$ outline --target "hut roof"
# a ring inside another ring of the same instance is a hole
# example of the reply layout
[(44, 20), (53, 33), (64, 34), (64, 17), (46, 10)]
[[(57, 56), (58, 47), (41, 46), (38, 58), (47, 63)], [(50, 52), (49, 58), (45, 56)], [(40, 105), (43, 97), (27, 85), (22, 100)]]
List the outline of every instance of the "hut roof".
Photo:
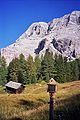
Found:
[(4, 86), (12, 88), (17, 89), (23, 84), (19, 83), (18, 83), (16, 82), (11, 81), (9, 82)]
[(52, 77), (49, 82), (49, 84), (57, 85), (56, 84), (56, 82)]

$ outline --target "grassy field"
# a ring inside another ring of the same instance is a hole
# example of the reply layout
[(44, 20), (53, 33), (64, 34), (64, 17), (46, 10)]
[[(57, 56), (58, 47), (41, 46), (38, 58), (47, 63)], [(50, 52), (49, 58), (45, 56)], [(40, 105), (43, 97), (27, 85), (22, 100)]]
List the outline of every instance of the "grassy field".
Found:
[[(49, 94), (47, 92), (47, 86), (46, 84), (40, 85), (42, 84), (38, 84), (34, 85), (27, 85), (24, 92), (21, 94), (9, 94), (5, 93), (4, 88), (2, 87), (0, 87), (0, 120), (49, 120), (49, 103), (48, 105), (49, 99)], [(76, 81), (74, 82), (59, 84), (58, 85), (58, 90), (54, 97), (55, 97), (55, 102), (54, 106), (55, 112), (55, 120), (80, 120), (80, 81)]]

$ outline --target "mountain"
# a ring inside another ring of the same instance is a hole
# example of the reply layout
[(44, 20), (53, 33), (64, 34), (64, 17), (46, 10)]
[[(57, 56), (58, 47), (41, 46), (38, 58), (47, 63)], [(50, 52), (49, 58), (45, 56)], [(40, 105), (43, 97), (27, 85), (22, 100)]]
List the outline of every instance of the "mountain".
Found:
[(62, 56), (65, 56), (69, 59), (67, 60), (72, 60), (80, 57), (80, 11), (73, 11), (73, 12), (64, 16), (60, 18), (54, 19), (50, 22), (49, 23), (41, 22), (34, 23), (29, 27), (27, 31), (26, 31), (17, 39), (15, 43), (12, 44), (5, 48), (2, 48), (0, 51), (0, 55), (5, 57), (7, 61), (8, 64), (14, 57), (19, 57), (19, 56), (22, 52), (26, 58), (30, 55), (29, 54), (35, 57), (36, 54), (39, 54), (40, 56), (45, 54), (46, 50), (48, 50), (54, 54), (52, 55), (58, 54), (62, 54)]

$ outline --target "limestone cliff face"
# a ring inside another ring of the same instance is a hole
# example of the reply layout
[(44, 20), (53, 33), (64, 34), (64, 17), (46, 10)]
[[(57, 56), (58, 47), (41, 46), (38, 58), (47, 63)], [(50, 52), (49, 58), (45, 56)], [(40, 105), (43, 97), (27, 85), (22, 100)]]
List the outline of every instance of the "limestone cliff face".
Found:
[(73, 11), (73, 12), (60, 18), (54, 19), (50, 22), (48, 23), (41, 22), (33, 23), (28, 29), (28, 30), (19, 37), (14, 44), (12, 44), (9, 46), (5, 48), (2, 48), (0, 54), (6, 58), (8, 64), (14, 57), (20, 57), (18, 56), (22, 53), (24, 54), (26, 58), (30, 55), (29, 54), (33, 56), (33, 57), (37, 54), (41, 55), (40, 56), (45, 54), (46, 50), (48, 50), (54, 54), (52, 55), (58, 54), (62, 54), (62, 55), (67, 57), (70, 60), (74, 60), (72, 59), (79, 58), (80, 56), (80, 11)]

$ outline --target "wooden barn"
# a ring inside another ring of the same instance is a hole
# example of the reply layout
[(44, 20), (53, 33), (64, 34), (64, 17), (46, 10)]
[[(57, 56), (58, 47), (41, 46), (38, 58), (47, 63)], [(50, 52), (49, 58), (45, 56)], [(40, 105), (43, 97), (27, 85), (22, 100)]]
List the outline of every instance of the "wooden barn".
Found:
[(5, 85), (6, 87), (6, 91), (10, 93), (16, 93), (14, 94), (20, 93), (24, 90), (25, 86), (23, 84), (11, 81), (9, 82)]

